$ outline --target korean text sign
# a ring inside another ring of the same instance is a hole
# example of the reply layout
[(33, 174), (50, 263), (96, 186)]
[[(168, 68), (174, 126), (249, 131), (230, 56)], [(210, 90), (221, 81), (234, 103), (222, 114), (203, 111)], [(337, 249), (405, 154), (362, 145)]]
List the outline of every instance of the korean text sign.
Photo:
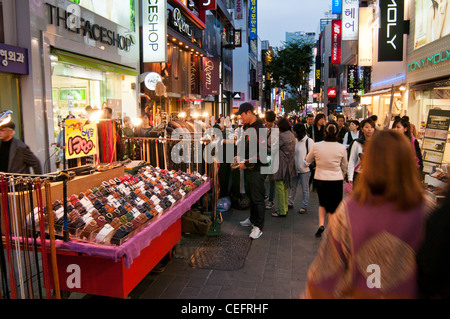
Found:
[(343, 0), (342, 7), (342, 40), (358, 40), (359, 10), (359, 0)]

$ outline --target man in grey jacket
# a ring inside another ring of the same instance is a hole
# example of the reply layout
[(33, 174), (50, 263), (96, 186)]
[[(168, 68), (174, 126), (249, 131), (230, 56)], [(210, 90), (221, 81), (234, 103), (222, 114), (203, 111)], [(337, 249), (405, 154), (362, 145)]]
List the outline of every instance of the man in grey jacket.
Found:
[(15, 125), (12, 121), (8, 123), (0, 126), (0, 172), (10, 173), (29, 174), (30, 172), (30, 167), (32, 167), (35, 174), (42, 174), (42, 170), (40, 162), (36, 156), (32, 152), (26, 144), (14, 137), (15, 129)]

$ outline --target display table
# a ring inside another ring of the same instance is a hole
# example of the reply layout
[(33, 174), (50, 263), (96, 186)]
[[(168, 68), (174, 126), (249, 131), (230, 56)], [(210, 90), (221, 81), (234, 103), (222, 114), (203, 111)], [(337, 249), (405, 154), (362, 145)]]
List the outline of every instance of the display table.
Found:
[(65, 242), (61, 240), (56, 240), (58, 273), (61, 290), (114, 297), (125, 298), (154, 267), (177, 243), (181, 238), (181, 216), (211, 188), (211, 180), (209, 180), (191, 192), (160, 216), (152, 219), (147, 226), (120, 246), (107, 246), (74, 241)]

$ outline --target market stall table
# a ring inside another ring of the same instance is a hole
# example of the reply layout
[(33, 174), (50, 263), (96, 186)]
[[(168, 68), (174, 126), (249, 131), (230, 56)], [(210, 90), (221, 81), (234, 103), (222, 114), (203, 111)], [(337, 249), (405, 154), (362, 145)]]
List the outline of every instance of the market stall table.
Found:
[(181, 238), (181, 216), (211, 188), (211, 179), (207, 181), (190, 193), (161, 215), (151, 220), (147, 226), (125, 242), (119, 246), (108, 246), (75, 241), (65, 242), (61, 240), (56, 240), (58, 273), (61, 290), (75, 292), (121, 298), (125, 298), (168, 252), (170, 252)]

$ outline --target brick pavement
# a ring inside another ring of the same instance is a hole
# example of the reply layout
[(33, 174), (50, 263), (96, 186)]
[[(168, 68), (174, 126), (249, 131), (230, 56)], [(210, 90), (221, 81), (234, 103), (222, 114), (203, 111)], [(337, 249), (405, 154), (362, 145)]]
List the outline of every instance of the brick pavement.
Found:
[[(266, 210), (265, 226), (261, 238), (252, 241), (244, 266), (240, 269), (235, 271), (208, 269), (194, 269), (188, 263), (188, 259), (181, 251), (181, 247), (177, 245), (174, 257), (162, 273), (151, 273), (130, 293), (129, 298), (134, 299), (262, 299), (294, 299), (298, 298), (306, 283), (306, 276), (308, 267), (314, 257), (320, 242), (314, 235), (317, 229), (318, 217), (317, 213), (318, 205), (317, 194), (314, 190), (311, 194), (307, 214), (301, 215), (297, 213), (301, 197), (299, 192), (294, 208), (289, 210), (288, 216), (284, 218), (275, 218), (271, 216), (271, 210)], [(248, 235), (251, 228), (239, 226), (239, 222), (249, 216), (249, 210), (241, 210), (231, 209), (223, 214), (223, 222), (221, 226), (221, 234)]]

